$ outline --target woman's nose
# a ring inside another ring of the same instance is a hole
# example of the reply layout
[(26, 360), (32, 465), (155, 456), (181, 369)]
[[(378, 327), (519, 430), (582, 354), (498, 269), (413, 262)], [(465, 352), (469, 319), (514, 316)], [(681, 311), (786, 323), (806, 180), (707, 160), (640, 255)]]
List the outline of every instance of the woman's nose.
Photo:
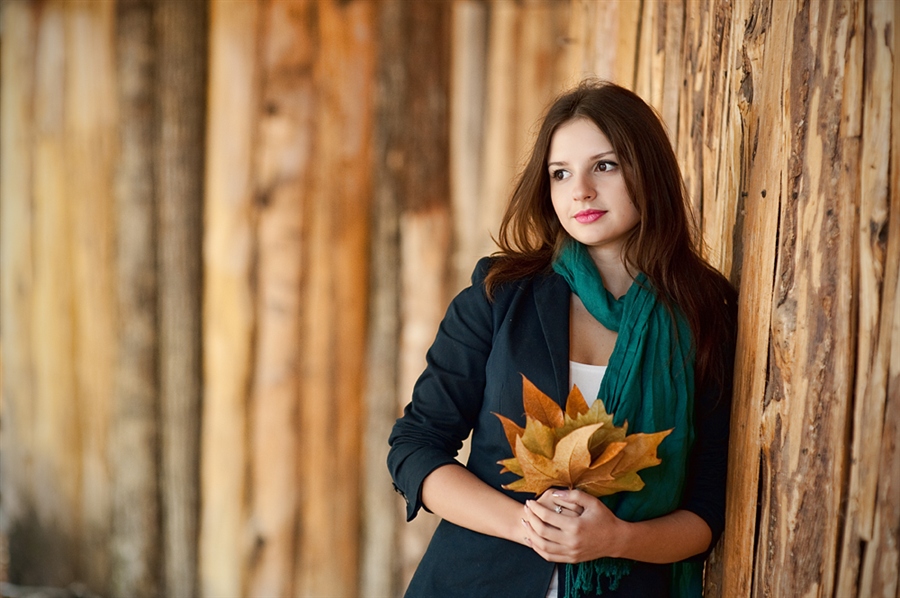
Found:
[(596, 193), (587, 176), (579, 174), (580, 175), (575, 175), (575, 179), (573, 189), (573, 199), (579, 201), (592, 200)]

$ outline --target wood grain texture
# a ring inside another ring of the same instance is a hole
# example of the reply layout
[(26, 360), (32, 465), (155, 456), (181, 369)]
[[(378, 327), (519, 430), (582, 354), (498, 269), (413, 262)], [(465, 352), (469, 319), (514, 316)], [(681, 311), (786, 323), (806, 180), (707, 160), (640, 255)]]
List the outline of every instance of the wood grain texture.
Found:
[(158, 230), (157, 252), (159, 291), (158, 295), (160, 424), (162, 447), (161, 485), (163, 525), (163, 572), (165, 593), (172, 595), (196, 595), (197, 589), (200, 465), (202, 272), (201, 257), (204, 155), (208, 49), (208, 5), (201, 0), (189, 0), (178, 2), (160, 2), (156, 7), (157, 84), (159, 124), (157, 160)]
[[(399, 199), (400, 267), (400, 312), (398, 382), (399, 405), (395, 402), (395, 415), (409, 401), (414, 383), (424, 368), (424, 356), (433, 339), (450, 298), (450, 261), (452, 242), (451, 197), (447, 165), (449, 161), (450, 55), (451, 12), (449, 1), (429, 4), (420, 3), (404, 9), (400, 23), (401, 57), (406, 79), (405, 88), (397, 98), (396, 110), (404, 112), (397, 134), (402, 144), (399, 150), (403, 166)], [(403, 588), (411, 576), (422, 552), (430, 539), (439, 518), (426, 515), (405, 526), (399, 542), (404, 559), (401, 565)]]
[(579, 79), (586, 77), (597, 77), (634, 89), (638, 50), (641, 34), (642, 3), (625, 0), (612, 0), (601, 2), (590, 0), (572, 0), (570, 38), (577, 45), (580, 58), (569, 65)]
[(450, 135), (449, 146), (450, 198), (454, 224), (453, 239), (452, 286), (454, 290), (468, 286), (473, 265), (483, 254), (486, 229), (480, 219), (481, 199), (479, 188), (484, 175), (483, 152), (483, 133), (487, 79), (488, 31), (489, 8), (484, 2), (465, 0), (451, 3), (452, 32), (450, 40), (451, 58), (450, 106), (449, 123)]
[[(68, 204), (59, 213), (68, 216), (64, 225), (71, 240), (70, 252), (72, 268), (71, 310), (66, 316), (73, 323), (71, 353), (65, 358), (74, 365), (75, 386), (73, 394), (57, 396), (73, 413), (74, 418), (60, 422), (61, 432), (76, 423), (79, 463), (79, 512), (74, 519), (80, 521), (79, 576), (91, 587), (104, 587), (109, 574), (109, 523), (111, 519), (111, 483), (108, 462), (108, 440), (113, 399), (118, 320), (115, 298), (115, 218), (113, 192), (113, 167), (117, 149), (118, 120), (115, 81), (114, 4), (85, 1), (65, 2), (65, 48), (66, 73), (61, 79), (64, 83), (64, 184), (61, 200)], [(56, 275), (58, 266), (51, 267)]]
[[(844, 53), (848, 38), (848, 13), (843, 5), (801, 5), (796, 12), (784, 15), (795, 23), (790, 48), (788, 100), (789, 104), (788, 171), (779, 229), (779, 248), (772, 316), (772, 352), (761, 428), (764, 448), (761, 481), (763, 492), (755, 574), (758, 593), (782, 595), (832, 595), (842, 500), (846, 500), (846, 434), (852, 388), (852, 361), (854, 320), (840, 315), (852, 313), (857, 182), (854, 174), (845, 172), (844, 164), (859, 164), (858, 146), (841, 129)], [(803, 551), (803, 561), (793, 558), (797, 551)]]
[[(756, 505), (752, 497), (758, 494), (761, 444), (760, 429), (769, 355), (772, 295), (780, 205), (784, 198), (786, 118), (785, 75), (782, 49), (789, 39), (791, 23), (783, 11), (769, 18), (758, 18), (746, 32), (748, 60), (743, 62), (742, 97), (774, 98), (763, 108), (750, 101), (742, 105), (742, 125), (746, 132), (743, 159), (743, 227), (740, 233), (740, 245), (743, 256), (738, 279), (740, 283), (739, 320), (731, 430), (725, 539), (722, 548), (722, 578), (712, 582), (720, 584), (722, 595), (747, 596), (751, 593), (755, 547)], [(793, 7), (781, 3), (777, 10), (788, 11)], [(769, 14), (763, 6), (761, 17)]]
[(370, 272), (370, 298), (365, 393), (365, 418), (364, 461), (362, 500), (361, 566), (358, 595), (366, 597), (398, 595), (400, 582), (399, 536), (404, 532), (400, 525), (404, 520), (398, 495), (393, 491), (385, 466), (388, 448), (386, 440), (397, 417), (400, 313), (400, 282), (399, 278), (400, 246), (399, 220), (402, 185), (405, 115), (402, 99), (407, 88), (406, 69), (396, 68), (406, 50), (406, 38), (397, 32), (403, 31), (404, 13), (402, 2), (384, 2), (377, 14), (380, 57), (377, 68), (372, 149), (373, 173), (372, 215), (369, 264)]
[(0, 329), (0, 349), (3, 361), (2, 388), (0, 395), (0, 469), (0, 491), (3, 497), (0, 533), (8, 539), (9, 551), (8, 572), (10, 579), (39, 579), (41, 531), (37, 514), (33, 469), (36, 447), (36, 424), (34, 347), (32, 324), (35, 314), (35, 261), (34, 230), (35, 206), (34, 185), (36, 161), (34, 145), (36, 119), (35, 98), (37, 87), (37, 53), (40, 24), (33, 7), (23, 3), (6, 3), (0, 6), (3, 43), (0, 68), (0, 188)]
[(257, 57), (257, 39), (260, 16), (257, 2), (211, 3), (210, 22), (209, 105), (207, 119), (203, 257), (203, 399), (201, 445), (201, 501), (199, 543), (199, 594), (210, 597), (246, 592), (247, 572), (245, 564), (252, 549), (252, 539), (246, 529), (249, 460), (247, 402), (252, 380), (252, 360), (255, 325), (253, 277), (254, 201), (252, 172), (259, 80)]
[[(34, 249), (34, 319), (30, 322), (35, 350), (32, 358), (34, 371), (35, 449), (33, 468), (36, 518), (47, 536), (37, 538), (47, 543), (33, 557), (42, 570), (35, 582), (65, 585), (78, 576), (78, 562), (69, 555), (76, 554), (80, 533), (81, 452), (78, 425), (67, 425), (79, 420), (75, 365), (72, 353), (76, 334), (73, 321), (74, 263), (69, 193), (75, 194), (66, 184), (66, 88), (61, 88), (66, 66), (66, 15), (62, 4), (50, 4), (43, 12), (39, 21), (34, 108), (35, 112), (34, 185), (33, 245)], [(50, 540), (57, 533), (63, 540), (57, 549), (50, 548)]]
[(316, 41), (312, 2), (274, 2), (264, 5), (260, 35), (261, 90), (254, 161), (254, 199), (257, 213), (255, 294), (257, 319), (252, 385), (249, 400), (251, 465), (248, 518), (249, 533), (253, 534), (253, 550), (249, 562), (248, 594), (256, 596), (293, 596), (293, 568), (296, 560), (299, 496), (303, 482), (297, 474), (301, 456), (299, 452), (301, 431), (299, 415), (301, 340), (302, 261), (305, 255), (303, 214), (311, 171), (315, 165), (310, 134), (316, 116), (313, 77)]
[[(883, 158), (890, 155), (890, 128), (883, 125), (891, 119), (890, 99), (893, 64), (890, 52), (890, 41), (877, 33), (889, 26), (888, 6), (858, 4), (850, 7), (854, 12), (854, 57), (847, 63), (857, 67), (858, 94), (846, 126), (862, 139), (859, 173), (855, 173), (859, 183), (858, 262), (858, 320), (855, 397), (851, 438), (848, 499), (844, 519), (836, 592), (841, 595), (872, 595), (859, 576), (861, 553), (875, 548), (874, 518), (886, 398), (890, 334), (883, 326), (882, 305), (892, 305), (895, 300), (891, 280), (896, 273), (887, 270), (886, 235), (888, 223), (889, 161)], [(861, 72), (864, 49), (866, 76)]]
[(367, 2), (318, 2), (318, 31), (325, 51), (318, 53), (315, 71), (318, 104), (315, 132), (315, 169), (304, 217), (308, 222), (303, 281), (303, 343), (306, 348), (302, 359), (300, 476), (303, 481), (295, 592), (305, 596), (352, 595), (357, 591), (359, 558), (357, 536), (360, 523), (360, 477), (363, 374), (367, 308), (368, 268), (367, 259), (371, 189), (371, 172), (363, 166), (370, 163), (373, 105), (359, 99), (372, 97), (375, 68), (375, 4)]
[(109, 588), (112, 594), (140, 597), (156, 596), (159, 591), (160, 564), (158, 440), (158, 369), (155, 166), (156, 135), (155, 48), (153, 36), (153, 6), (150, 2), (128, 1), (116, 5), (117, 90), (120, 119), (118, 151), (114, 186), (117, 237), (116, 256), (116, 298), (120, 321), (115, 375), (116, 379), (114, 408), (111, 413), (109, 447), (111, 476), (114, 481), (111, 491), (112, 513), (110, 547), (111, 556)]
[[(878, 479), (873, 512), (872, 533), (860, 558), (859, 595), (900, 597), (900, 477), (897, 472), (897, 464), (900, 459), (900, 353), (897, 349), (900, 338), (900, 288), (900, 239), (896, 233), (900, 225), (900, 113), (900, 62), (896, 57), (896, 48), (900, 47), (900, 32), (897, 27), (898, 7), (882, 4), (867, 5), (866, 44), (873, 43), (875, 51), (866, 53), (868, 70), (868, 56), (874, 57), (872, 68), (886, 69), (884, 46), (891, 46), (890, 118), (884, 117), (890, 124), (889, 161), (882, 155), (879, 159), (866, 151), (868, 144), (863, 145), (863, 166), (873, 164), (865, 159), (889, 162), (886, 198), (888, 217), (874, 244), (875, 250), (884, 249), (884, 275), (882, 287), (880, 317), (877, 330), (878, 340), (872, 363), (887, 369), (883, 380), (878, 368), (873, 372), (869, 396), (880, 398), (879, 383), (884, 383), (884, 418), (876, 451), (879, 461)], [(865, 168), (862, 172), (863, 194), (869, 189), (867, 182), (878, 192), (883, 181), (880, 168)], [(886, 94), (888, 85), (883, 81), (867, 90), (866, 104), (878, 103), (877, 96)], [(875, 241), (874, 229), (869, 229), (870, 236), (860, 235), (862, 244)], [(883, 215), (876, 200), (873, 215)], [(874, 134), (879, 140), (884, 133), (880, 127)], [(861, 210), (861, 228), (864, 232), (864, 221)], [(884, 115), (884, 106), (875, 114)], [(881, 80), (878, 76), (870, 78), (873, 82)]]

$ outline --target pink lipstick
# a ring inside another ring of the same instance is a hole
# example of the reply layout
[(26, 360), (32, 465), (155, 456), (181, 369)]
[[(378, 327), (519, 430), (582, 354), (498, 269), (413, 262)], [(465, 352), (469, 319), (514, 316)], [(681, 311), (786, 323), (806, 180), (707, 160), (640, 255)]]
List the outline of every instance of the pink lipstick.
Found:
[(577, 213), (574, 218), (580, 223), (585, 224), (591, 223), (597, 220), (607, 212), (599, 210), (592, 209), (588, 209)]

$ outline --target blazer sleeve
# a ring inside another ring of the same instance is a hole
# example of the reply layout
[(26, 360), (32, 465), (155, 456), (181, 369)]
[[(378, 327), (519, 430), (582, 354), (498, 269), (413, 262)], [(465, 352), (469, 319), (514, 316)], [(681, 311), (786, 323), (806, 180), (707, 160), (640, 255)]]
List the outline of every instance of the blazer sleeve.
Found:
[(708, 413), (698, 413), (698, 420), (695, 425), (696, 439), (689, 458), (686, 482), (681, 508), (694, 513), (706, 522), (713, 534), (708, 550), (689, 560), (704, 560), (715, 546), (725, 527), (726, 487), (730, 422), (730, 394), (708, 392), (697, 399), (703, 404), (712, 407)]
[(435, 339), (426, 356), (426, 368), (415, 385), (411, 401), (405, 408), (402, 417), (397, 420), (388, 441), (390, 446), (387, 462), (395, 489), (407, 502), (407, 521), (413, 519), (422, 506), (421, 489), (424, 479), (438, 467), (457, 462), (455, 458), (474, 425), (481, 407), (485, 385), (485, 368), (492, 346), (493, 326), (491, 304), (485, 293), (484, 280), (490, 265), (490, 258), (482, 258), (472, 276), (472, 285), (464, 290), (452, 301), (440, 326)]
[[(689, 458), (686, 482), (681, 508), (693, 512), (706, 522), (713, 534), (709, 549), (689, 560), (704, 560), (716, 545), (725, 528), (726, 490), (730, 428), (732, 388), (733, 381), (730, 375), (724, 385), (707, 389), (697, 397), (695, 426), (696, 439)], [(733, 372), (733, 346), (729, 346), (728, 362), (727, 372)]]

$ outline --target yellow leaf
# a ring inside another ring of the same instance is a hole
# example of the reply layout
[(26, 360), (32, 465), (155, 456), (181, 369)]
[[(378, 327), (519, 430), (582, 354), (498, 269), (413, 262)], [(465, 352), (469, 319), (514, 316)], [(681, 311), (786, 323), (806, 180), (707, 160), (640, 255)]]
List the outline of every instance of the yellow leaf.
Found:
[(566, 487), (573, 488), (576, 482), (589, 468), (591, 464), (591, 457), (588, 445), (591, 436), (602, 424), (595, 424), (577, 429), (560, 440), (557, 445), (552, 461), (555, 471), (556, 478)]
[(516, 441), (516, 456), (523, 472), (522, 479), (503, 487), (508, 489), (523, 492), (532, 492), (538, 495), (559, 482), (555, 475), (555, 468), (552, 460), (539, 454), (533, 453), (526, 448), (520, 436)]
[(673, 431), (671, 429), (651, 434), (637, 433), (625, 436), (626, 445), (622, 452), (623, 456), (617, 467), (619, 472), (634, 471), (657, 465), (662, 462), (655, 453), (661, 441)]
[(510, 472), (520, 476), (520, 477), (524, 475), (524, 473), (516, 458), (511, 458), (499, 461), (498, 464), (503, 465), (500, 473)]
[(573, 385), (573, 388), (567, 400), (566, 407), (566, 414), (571, 420), (575, 420), (581, 415), (588, 413), (589, 409), (583, 395), (577, 385)]
[(577, 488), (599, 497), (622, 491), (638, 491), (645, 484), (636, 471), (661, 463), (656, 453), (659, 444), (672, 430), (650, 433), (627, 434), (627, 422), (621, 427), (614, 426), (613, 419), (598, 398), (589, 409), (579, 389), (575, 386), (567, 399), (565, 413), (558, 405), (523, 376), (523, 403), (526, 415), (526, 425), (524, 429), (498, 414), (514, 456), (499, 462), (503, 467), (502, 472), (512, 472), (522, 478), (503, 487), (514, 491), (540, 493), (551, 487)]
[(608, 482), (604, 481), (590, 481), (580, 482), (575, 487), (594, 496), (599, 497), (610, 495), (622, 491), (640, 491), (644, 486), (644, 482), (636, 472), (629, 472)]
[(547, 458), (552, 458), (557, 441), (554, 429), (526, 415), (526, 427), (521, 438), (523, 444), (528, 450), (541, 455)]
[(524, 434), (525, 429), (519, 426), (511, 420), (497, 413), (494, 413), (500, 420), (503, 427), (506, 438), (511, 448), (515, 449), (515, 438)]
[(564, 425), (563, 410), (552, 399), (539, 390), (523, 375), (523, 402), (526, 414), (545, 425), (552, 428), (557, 428)]

